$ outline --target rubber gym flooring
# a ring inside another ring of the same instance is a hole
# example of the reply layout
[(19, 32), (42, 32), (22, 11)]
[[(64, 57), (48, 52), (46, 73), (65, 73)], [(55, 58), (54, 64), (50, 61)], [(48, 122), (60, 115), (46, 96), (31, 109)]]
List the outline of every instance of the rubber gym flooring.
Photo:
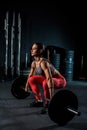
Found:
[[(78, 111), (82, 112), (80, 116), (75, 115), (73, 119), (69, 121), (66, 125), (62, 126), (60, 126), (56, 123), (51, 120), (48, 115), (49, 114), (45, 114), (43, 115), (39, 114), (39, 113), (42, 108), (30, 108), (28, 104), (34, 100), (34, 96), (32, 94), (26, 98), (24, 99), (17, 99), (12, 95), (11, 90), (11, 86), (13, 82), (14, 81), (2, 81), (4, 82), (0, 82), (0, 130), (87, 130), (87, 82), (85, 81), (75, 81), (67, 82), (67, 89), (70, 90), (75, 93), (78, 99)], [(62, 112), (61, 115), (62, 116), (63, 116)]]

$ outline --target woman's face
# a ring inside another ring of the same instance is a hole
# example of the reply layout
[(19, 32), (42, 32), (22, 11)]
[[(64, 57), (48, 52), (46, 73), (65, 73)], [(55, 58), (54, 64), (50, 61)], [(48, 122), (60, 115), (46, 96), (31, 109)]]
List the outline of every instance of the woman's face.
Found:
[(31, 49), (31, 56), (38, 56), (40, 54), (40, 50), (38, 50), (38, 46), (35, 44), (34, 43)]

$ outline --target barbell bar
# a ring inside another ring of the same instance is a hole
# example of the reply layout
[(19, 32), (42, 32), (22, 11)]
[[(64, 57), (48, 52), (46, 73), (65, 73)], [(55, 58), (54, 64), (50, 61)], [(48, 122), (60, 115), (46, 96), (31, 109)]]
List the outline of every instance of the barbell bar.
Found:
[[(48, 113), (48, 114), (51, 120), (60, 125), (65, 125), (71, 120), (72, 120), (75, 115), (80, 116), (81, 112), (78, 112), (78, 99), (76, 95), (70, 90), (65, 89), (61, 89), (55, 93), (51, 100), (46, 98), (47, 99), (44, 99), (49, 101), (48, 110), (47, 109)], [(17, 78), (13, 81), (11, 88), (11, 91), (12, 95), (18, 99), (24, 99), (29, 96), (30, 96), (30, 95), (32, 92), (31, 88), (29, 92), (25, 92), (24, 88), (25, 86), (26, 80), (27, 82), (27, 77), (25, 76), (21, 76)]]

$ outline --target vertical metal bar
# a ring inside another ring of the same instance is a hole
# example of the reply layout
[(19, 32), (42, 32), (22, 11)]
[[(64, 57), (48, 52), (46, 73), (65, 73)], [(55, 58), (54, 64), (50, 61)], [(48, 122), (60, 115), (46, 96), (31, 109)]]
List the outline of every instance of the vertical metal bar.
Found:
[(17, 56), (18, 60), (17, 71), (17, 75), (20, 76), (20, 56), (21, 44), (21, 23), (20, 12), (18, 15), (18, 58)]
[(28, 59), (28, 53), (26, 53), (26, 57), (25, 66), (27, 69)]
[(14, 33), (15, 29), (14, 31), (15, 23), (15, 13), (13, 13), (13, 18), (11, 30), (11, 75), (13, 79), (14, 71), (14, 49), (13, 51), (14, 47), (13, 49), (14, 45), (13, 46), (14, 42)]
[(6, 44), (5, 57), (5, 75), (7, 78), (8, 72), (8, 12), (6, 12), (6, 16), (4, 26), (5, 34)]

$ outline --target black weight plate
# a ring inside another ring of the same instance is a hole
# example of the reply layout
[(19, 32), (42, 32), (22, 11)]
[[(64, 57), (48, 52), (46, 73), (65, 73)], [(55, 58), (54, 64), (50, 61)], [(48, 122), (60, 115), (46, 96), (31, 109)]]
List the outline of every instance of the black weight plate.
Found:
[(23, 99), (29, 96), (30, 93), (25, 92), (24, 89), (27, 79), (27, 77), (25, 76), (21, 76), (17, 78), (16, 78), (12, 84), (11, 89), (11, 91), (12, 95), (18, 99)]
[(72, 119), (75, 115), (75, 114), (67, 110), (68, 107), (73, 109), (76, 110), (78, 109), (78, 101), (77, 97), (74, 93), (69, 90), (64, 89), (62, 90), (61, 90), (56, 93), (55, 94), (49, 104), (48, 110), (48, 114), (51, 120), (60, 125), (64, 125), (71, 120), (72, 120)]

